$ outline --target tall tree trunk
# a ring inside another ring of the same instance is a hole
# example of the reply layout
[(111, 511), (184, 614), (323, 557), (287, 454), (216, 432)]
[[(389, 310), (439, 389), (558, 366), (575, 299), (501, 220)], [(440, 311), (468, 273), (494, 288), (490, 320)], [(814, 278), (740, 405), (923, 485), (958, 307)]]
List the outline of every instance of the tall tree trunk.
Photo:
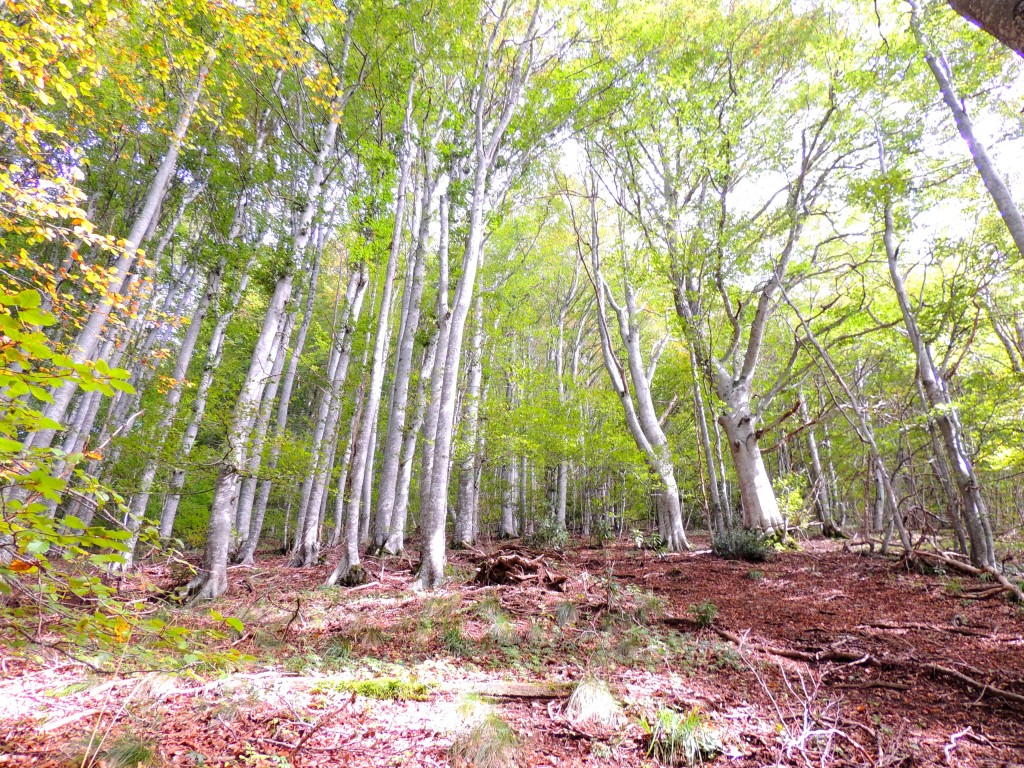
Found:
[[(535, 2), (525, 31), (498, 102), (492, 103), (489, 65), (484, 67), (484, 81), (477, 85), (474, 109), (474, 171), (467, 233), (461, 273), (455, 290), (445, 352), (440, 346), (437, 357), (444, 357), (444, 366), (431, 381), (431, 399), (438, 402), (437, 427), (432, 436), (433, 452), (428, 502), (421, 510), (422, 539), (420, 572), (417, 583), (424, 589), (435, 589), (444, 579), (446, 533), (445, 529), (449, 491), (449, 471), (455, 422), (455, 407), (463, 338), (481, 260), (484, 234), (484, 216), (489, 197), (488, 181), (500, 148), (530, 72), (533, 56), (534, 35), (537, 27), (540, 4)], [(491, 35), (485, 57), (489, 63), (497, 35)], [(484, 136), (485, 119), (493, 127), (489, 136)], [(492, 122), (489, 118), (496, 112), (498, 117)], [(501, 12), (508, 13), (508, 5)]]
[[(975, 135), (973, 124), (952, 81), (952, 71), (944, 56), (936, 54), (923, 32), (918, 5), (914, 0), (908, 0), (912, 8), (911, 25), (926, 62), (939, 88), (944, 102), (952, 115), (959, 133), (967, 145), (975, 166), (1010, 234), (1020, 254), (1024, 258), (1024, 217), (1014, 202), (1005, 182), (996, 169), (985, 147)], [(1019, 40), (1024, 35), (1024, 6), (1018, 1), (1014, 7)], [(984, 2), (975, 2), (976, 7), (981, 7)], [(1004, 2), (1007, 7), (1012, 3)]]
[(264, 378), (273, 366), (276, 351), (273, 342), (292, 292), (293, 270), (300, 263), (310, 236), (313, 218), (320, 206), (328, 161), (333, 154), (343, 106), (347, 96), (339, 91), (331, 102), (330, 119), (324, 130), (305, 196), (305, 203), (293, 242), (290, 260), (285, 272), (278, 280), (268, 306), (266, 317), (254, 350), (250, 367), (237, 402), (228, 434), (228, 451), (215, 485), (206, 546), (202, 568), (185, 590), (193, 600), (215, 598), (227, 591), (227, 568), (232, 524), (237, 504), (240, 477), (245, 459), (245, 445), (252, 428), (257, 402), (263, 390)]
[[(976, 567), (993, 568), (995, 564), (994, 545), (986, 506), (967, 447), (958, 411), (949, 394), (944, 381), (919, 330), (898, 265), (898, 249), (894, 241), (895, 235), (891, 202), (886, 200), (884, 206), (884, 231), (883, 238), (891, 280), (903, 315), (904, 323), (917, 363), (917, 374), (926, 396), (929, 414), (939, 431), (953, 477), (961, 498), (961, 508), (970, 543), (970, 559)], [(879, 156), (882, 173), (886, 172), (884, 148), (879, 137)]]
[(415, 340), (419, 329), (426, 263), (426, 257), (433, 196), (436, 185), (433, 149), (427, 150), (421, 195), (420, 226), (412, 259), (414, 263), (410, 283), (406, 286), (407, 302), (407, 313), (395, 363), (394, 385), (383, 449), (383, 456), (373, 544), (373, 550), (383, 552), (391, 528), (400, 467), (401, 449), (405, 428)]
[(190, 323), (184, 335), (171, 375), (172, 385), (166, 396), (164, 408), (153, 435), (152, 453), (148, 459), (141, 475), (138, 489), (131, 501), (129, 509), (128, 530), (133, 534), (127, 545), (124, 568), (131, 568), (139, 533), (147, 508), (153, 483), (161, 462), (165, 439), (174, 422), (183, 393), (184, 385), (202, 325), (211, 303), (219, 291), (224, 266), (222, 261), (208, 277), (205, 289), (195, 309)]
[(351, 522), (347, 529), (343, 554), (329, 580), (328, 584), (360, 582), (364, 577), (359, 558), (359, 523), (363, 494), (355, 492), (357, 480), (362, 488), (366, 473), (373, 473), (372, 439), (376, 429), (383, 387), (385, 358), (389, 337), (395, 277), (404, 231), (404, 215), (412, 162), (414, 157), (412, 127), (413, 96), (415, 89), (415, 80), (411, 80), (407, 91), (406, 108), (403, 126), (403, 142), (399, 160), (399, 176), (395, 201), (395, 217), (391, 245), (386, 266), (370, 373), (358, 435), (350, 470), (354, 481), (348, 513)]
[[(242, 269), (225, 307), (218, 315), (211, 336), (203, 369), (192, 406), (192, 412), (176, 457), (167, 494), (164, 499), (160, 517), (159, 534), (162, 539), (170, 539), (181, 496), (181, 492), (186, 476), (185, 464), (188, 460), (195, 445), (204, 416), (215, 373), (222, 361), (227, 329), (248, 285), (250, 261)], [(240, 230), (241, 222), (240, 215), (236, 218)]]
[[(476, 481), (479, 450), (479, 417), (483, 362), (483, 314), (482, 299), (478, 294), (474, 306), (474, 318), (475, 328), (471, 349), (471, 357), (466, 395), (464, 401), (465, 415), (464, 419), (467, 453), (460, 466), (457, 512), (454, 541), (457, 546), (471, 546), (475, 544), (478, 512), (476, 505)], [(564, 506), (562, 518), (564, 522)]]
[(415, 399), (416, 404), (413, 418), (405, 434), (401, 450), (401, 457), (395, 499), (388, 537), (384, 549), (387, 554), (398, 555), (404, 551), (404, 537), (407, 520), (412, 471), (419, 434), (424, 427), (426, 417), (428, 388), (437, 350), (437, 333), (431, 339), (423, 353)]
[(718, 476), (712, 451), (707, 419), (707, 411), (702, 394), (699, 376), (695, 371), (692, 379), (695, 419), (697, 423), (699, 436), (706, 470), (708, 474), (708, 481), (711, 509), (711, 517), (713, 529), (712, 536), (723, 536), (726, 532), (726, 526), (723, 516), (723, 508)]
[(320, 531), (320, 510), (328, 481), (338, 438), (338, 427), (343, 401), (342, 389), (346, 381), (351, 357), (355, 328), (359, 319), (368, 281), (366, 266), (361, 263), (352, 273), (345, 296), (345, 311), (333, 339), (334, 366), (329, 377), (329, 389), (325, 392), (314, 430), (314, 462), (309, 481), (309, 490), (304, 492), (306, 508), (299, 511), (303, 522), (298, 534), (292, 560), (293, 565), (311, 566), (319, 559)]
[[(161, 206), (171, 179), (176, 171), (179, 153), (202, 94), (216, 51), (211, 49), (200, 66), (193, 86), (183, 101), (175, 127), (171, 133), (169, 145), (146, 194), (142, 209), (134, 222), (117, 259), (108, 276), (107, 287), (82, 328), (70, 353), (72, 360), (77, 363), (85, 363), (91, 359), (101, 338), (102, 330), (114, 306), (115, 298), (110, 292), (110, 286), (118, 286), (124, 283), (136, 261), (139, 249), (148, 233)], [(45, 417), (59, 423), (63, 421), (77, 385), (73, 380), (53, 389), (52, 400), (43, 411)], [(56, 429), (41, 429), (32, 436), (31, 447), (38, 449), (49, 447), (52, 443)]]
[[(810, 456), (810, 469), (814, 507), (822, 527), (822, 534), (828, 537), (834, 537), (839, 534), (833, 518), (827, 478), (824, 473), (820, 456), (817, 440), (813, 426), (808, 426), (806, 430), (808, 451)], [(801, 392), (800, 397), (799, 412), (805, 424), (809, 422), (809, 414), (806, 402)]]

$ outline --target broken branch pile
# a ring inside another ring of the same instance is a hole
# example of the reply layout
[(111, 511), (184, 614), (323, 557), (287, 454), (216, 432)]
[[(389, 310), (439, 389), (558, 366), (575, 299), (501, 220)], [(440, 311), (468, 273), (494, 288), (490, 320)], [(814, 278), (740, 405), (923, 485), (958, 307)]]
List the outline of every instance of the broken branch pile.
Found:
[(474, 581), (482, 585), (491, 585), (535, 583), (543, 587), (556, 591), (562, 591), (566, 577), (551, 570), (544, 565), (544, 556), (540, 555), (531, 559), (523, 553), (515, 550), (502, 550), (478, 560), (478, 567)]

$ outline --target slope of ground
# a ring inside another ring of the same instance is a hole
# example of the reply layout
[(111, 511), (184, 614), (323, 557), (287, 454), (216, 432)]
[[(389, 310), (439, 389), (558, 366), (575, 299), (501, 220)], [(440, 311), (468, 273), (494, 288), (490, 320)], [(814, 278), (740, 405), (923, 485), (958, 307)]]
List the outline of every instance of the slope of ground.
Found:
[[(245, 627), (221, 641), (246, 655), (243, 661), (211, 666), (201, 655), (183, 672), (168, 658), (164, 669), (101, 676), (66, 658), (4, 659), (0, 699), (0, 765), (67, 766), (99, 753), (111, 768), (127, 753), (128, 764), (261, 767), (447, 765), (466, 753), (467, 733), (489, 713), (500, 717), (516, 733), (509, 755), (519, 766), (657, 765), (649, 732), (660, 711), (697, 712), (720, 746), (720, 765), (1014, 766), (1024, 762), (1024, 611), (1001, 600), (977, 600), (957, 578), (913, 574), (890, 559), (862, 557), (822, 544), (757, 565), (722, 560), (705, 551), (661, 556), (622, 544), (565, 553), (512, 552), (540, 571), (518, 584), (482, 585), (473, 580), (479, 561), (495, 550), (455, 554), (450, 587), (428, 596), (411, 592), (411, 562), (368, 559), (371, 583), (355, 589), (322, 588), (330, 568), (288, 569), (285, 559), (267, 557), (255, 568), (233, 568), (231, 597), (214, 606), (219, 613), (240, 618)], [(606, 681), (624, 708), (624, 719), (602, 727), (566, 716), (567, 694), (577, 682), (592, 677)], [(208, 607), (171, 613), (156, 604), (153, 609), (199, 630), (219, 624)], [(155, 566), (139, 575), (140, 581), (171, 583), (171, 573)]]

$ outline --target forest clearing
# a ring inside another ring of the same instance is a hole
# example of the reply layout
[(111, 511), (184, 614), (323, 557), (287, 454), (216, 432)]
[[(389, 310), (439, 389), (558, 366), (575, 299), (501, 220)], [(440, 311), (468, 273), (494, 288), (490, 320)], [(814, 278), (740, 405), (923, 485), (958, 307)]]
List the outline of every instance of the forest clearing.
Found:
[(1024, 3), (983, 0), (452, 0), (3, 0), (0, 20), (0, 766), (107, 768), (441, 765), (474, 768), (553, 766), (1024, 766)]
[[(656, 557), (625, 542), (605, 547), (543, 552), (492, 548), (453, 556), (454, 576), (446, 588), (431, 594), (409, 592), (410, 562), (368, 560), (372, 581), (355, 591), (323, 586), (328, 567), (288, 570), (284, 557), (263, 557), (257, 567), (232, 570), (234, 598), (217, 607), (245, 620), (245, 628), (210, 643), (250, 657), (215, 670), (200, 662), (174, 674), (160, 671), (98, 676), (70, 661), (49, 665), (5, 659), (6, 679), (0, 688), (3, 764), (80, 765), (93, 733), (98, 755), (132, 746), (161, 765), (352, 766), (467, 764), (466, 734), (480, 710), (497, 715), (513, 732), (482, 765), (571, 766), (659, 765), (660, 753), (641, 722), (656, 723), (660, 711), (696, 712), (712, 737), (700, 762), (734, 765), (1013, 766), (1024, 760), (1024, 632), (1024, 616), (1018, 607), (982, 599), (954, 575), (922, 576), (895, 560), (857, 555), (823, 542), (760, 564), (719, 559), (707, 550)], [(558, 591), (535, 580), (491, 586), (478, 584), (479, 561), (497, 550), (536, 561), (567, 579)], [(610, 711), (572, 710), (568, 698), (582, 681), (606, 683), (618, 703)], [(167, 566), (141, 570), (140, 583), (168, 583)], [(183, 621), (199, 630), (219, 624), (199, 608)]]

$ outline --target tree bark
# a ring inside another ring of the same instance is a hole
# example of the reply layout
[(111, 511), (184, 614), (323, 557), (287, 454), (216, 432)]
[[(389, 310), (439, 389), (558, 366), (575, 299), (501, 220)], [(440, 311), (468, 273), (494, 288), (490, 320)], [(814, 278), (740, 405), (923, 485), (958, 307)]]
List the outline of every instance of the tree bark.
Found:
[(1024, 57), (1024, 3), (1019, 0), (949, 0), (949, 4), (952, 9), (1022, 57)]

